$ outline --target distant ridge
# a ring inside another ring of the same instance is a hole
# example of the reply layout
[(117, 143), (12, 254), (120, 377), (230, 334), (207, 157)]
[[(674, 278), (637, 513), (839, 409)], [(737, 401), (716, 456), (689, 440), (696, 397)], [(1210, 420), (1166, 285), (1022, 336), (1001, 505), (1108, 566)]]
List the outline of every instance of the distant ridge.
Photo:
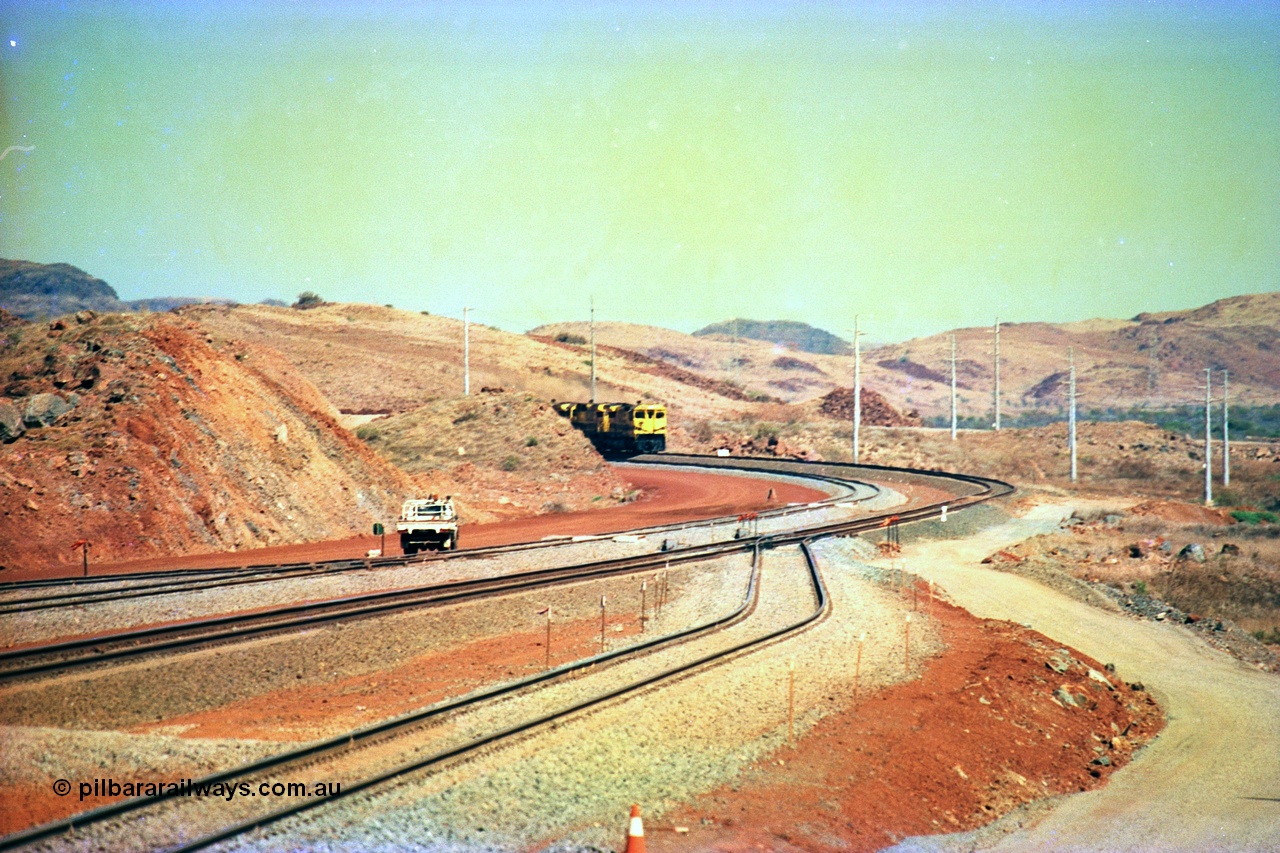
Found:
[(0, 259), (0, 308), (25, 319), (32, 320), (59, 316), (87, 310), (105, 313), (126, 312), (166, 311), (180, 306), (220, 300), (210, 300), (187, 297), (160, 297), (130, 301), (120, 300), (116, 291), (106, 282), (70, 264), (64, 263), (44, 264), (20, 260)]
[(694, 332), (695, 336), (718, 336), (747, 338), (781, 344), (792, 349), (815, 354), (838, 355), (845, 353), (848, 348), (848, 342), (824, 330), (796, 321), (760, 321), (744, 319), (736, 319), (709, 325)]

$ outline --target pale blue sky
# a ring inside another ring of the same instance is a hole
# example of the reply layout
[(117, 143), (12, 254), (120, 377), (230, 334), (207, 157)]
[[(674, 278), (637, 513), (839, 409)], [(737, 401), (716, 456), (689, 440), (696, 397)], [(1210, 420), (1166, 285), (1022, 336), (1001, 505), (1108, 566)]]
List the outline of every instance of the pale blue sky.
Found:
[(0, 161), (0, 256), (73, 263), (109, 281), (124, 298), (202, 294), (250, 301), (314, 290), (331, 300), (369, 301), (457, 316), (468, 303), (478, 321), (518, 331), (546, 322), (585, 318), (591, 293), (601, 318), (690, 330), (733, 316), (801, 320), (843, 334), (857, 312), (876, 339), (890, 340), (1002, 319), (1063, 321), (1189, 307), (1234, 294), (1280, 289), (1280, 7), (1273, 3), (578, 3), (58, 3), (1, 1), (3, 90), (0, 147), (25, 146)]

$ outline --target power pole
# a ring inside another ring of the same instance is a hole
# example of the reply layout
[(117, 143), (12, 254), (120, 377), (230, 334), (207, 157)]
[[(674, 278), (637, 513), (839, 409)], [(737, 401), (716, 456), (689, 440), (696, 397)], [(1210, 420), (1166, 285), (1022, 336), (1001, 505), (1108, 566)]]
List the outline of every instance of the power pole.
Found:
[(592, 294), (590, 302), (590, 402), (595, 404), (596, 398), (596, 351), (595, 336), (594, 313), (594, 297)]
[(1206, 367), (1205, 427), (1204, 490), (1204, 504), (1211, 507), (1213, 503), (1212, 490), (1211, 424), (1211, 369)]
[(464, 396), (469, 396), (470, 392), (469, 357), (469, 316), (470, 307), (463, 307), (464, 333)]
[(1074, 361), (1073, 348), (1069, 347), (1069, 434), (1068, 438), (1070, 462), (1070, 479), (1073, 483), (1077, 481), (1078, 474), (1077, 467), (1077, 434), (1076, 377)]
[(955, 442), (957, 436), (957, 383), (956, 360), (956, 338), (953, 333), (950, 337), (951, 350), (950, 363), (950, 439)]
[(859, 316), (855, 314), (854, 341), (854, 353), (855, 357), (854, 376), (853, 425), (853, 436), (852, 459), (853, 464), (858, 464), (860, 456), (859, 440), (860, 436), (861, 404), (860, 336)]
[(1222, 370), (1223, 378), (1223, 403), (1222, 407), (1223, 427), (1223, 475), (1222, 482), (1225, 487), (1230, 484), (1229, 448), (1229, 437), (1228, 433), (1229, 427), (1228, 396), (1228, 370)]

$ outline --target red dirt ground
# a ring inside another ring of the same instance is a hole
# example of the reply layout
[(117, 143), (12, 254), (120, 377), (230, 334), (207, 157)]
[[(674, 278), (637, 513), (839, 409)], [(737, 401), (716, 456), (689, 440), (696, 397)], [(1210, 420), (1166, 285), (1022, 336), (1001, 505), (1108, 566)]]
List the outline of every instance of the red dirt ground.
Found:
[[(528, 632), (499, 635), (468, 643), (434, 654), (417, 656), (395, 667), (372, 674), (279, 690), (216, 709), (145, 724), (129, 731), (150, 732), (176, 725), (191, 726), (180, 734), (189, 738), (226, 738), (283, 741), (304, 741), (334, 735), (481, 688), (534, 675), (546, 669), (545, 632), (540, 629)], [(600, 623), (598, 619), (553, 624), (551, 666), (556, 666), (599, 653)], [(609, 620), (609, 641), (614, 644), (637, 633), (639, 621), (635, 614), (621, 614)]]
[[(791, 483), (720, 474), (639, 468), (618, 470), (632, 488), (641, 490), (643, 496), (634, 502), (589, 511), (540, 515), (488, 524), (461, 524), (458, 545), (463, 549), (536, 541), (551, 535), (584, 535), (616, 532), (669, 523), (740, 514), (793, 503), (807, 503), (828, 497), (824, 492)], [(167, 571), (182, 568), (198, 569), (341, 559), (363, 558), (368, 550), (380, 547), (380, 538), (371, 535), (340, 540), (263, 548), (237, 552), (168, 557), (90, 566), (90, 576), (132, 572)], [(51, 567), (43, 571), (14, 573), (5, 580), (66, 576), (67, 568)], [(395, 535), (386, 536), (387, 554), (401, 553)], [(774, 501), (765, 499), (771, 486), (774, 491)]]
[[(798, 742), (754, 766), (736, 786), (714, 790), (649, 828), (650, 850), (731, 853), (756, 850), (793, 851), (877, 850), (909, 835), (957, 831), (981, 826), (1024, 802), (1099, 786), (1164, 726), (1160, 711), (1146, 693), (1131, 689), (1111, 673), (1112, 691), (1088, 677), (1087, 667), (1103, 672), (1103, 665), (1072, 651), (1076, 663), (1061, 675), (1046, 666), (1058, 646), (1037, 633), (1011, 624), (977, 619), (957, 608), (935, 603), (931, 611), (947, 647), (942, 655), (925, 663), (921, 679), (868, 696), (823, 720)], [(388, 671), (264, 695), (214, 711), (161, 721), (136, 730), (188, 724), (187, 737), (250, 737), (295, 740), (401, 713), (452, 693), (537, 671), (543, 664), (543, 635), (538, 630), (478, 641), (441, 655), (421, 656)], [(463, 543), (471, 546), (536, 538), (554, 533), (621, 530), (687, 517), (731, 514), (765, 506), (761, 480), (659, 471), (628, 472), (647, 497), (633, 504), (590, 513), (546, 516), (468, 530)], [(2, 833), (50, 820), (77, 806), (50, 795), (45, 784), (0, 789), (7, 805)], [(552, 649), (555, 662), (589, 652), (597, 635), (594, 622), (557, 625)], [(297, 560), (362, 552), (370, 539), (268, 550), (314, 549), (306, 554), (270, 559)], [(775, 485), (779, 502), (811, 500), (818, 496), (803, 489)], [(1083, 707), (1067, 708), (1052, 696), (1060, 685), (1081, 698)], [(1105, 756), (1110, 765), (1092, 763)]]
[[(1005, 623), (976, 619), (963, 610), (936, 602), (930, 609), (948, 646), (942, 655), (927, 662), (921, 679), (871, 695), (820, 722), (793, 748), (785, 748), (752, 767), (738, 786), (718, 788), (649, 828), (649, 848), (656, 853), (745, 853), (749, 851), (872, 851), (911, 835), (959, 831), (981, 826), (1021, 804), (1055, 794), (1083, 791), (1100, 785), (1164, 726), (1160, 712), (1147, 693), (1133, 690), (1112, 673), (1113, 691), (1089, 679), (1085, 666), (1104, 672), (1102, 664), (1073, 652), (1078, 664), (1060, 675), (1045, 666), (1058, 646), (1035, 632)], [(544, 634), (537, 630), (477, 641), (437, 655), (422, 655), (388, 671), (272, 692), (218, 709), (157, 721), (130, 730), (143, 733), (185, 724), (182, 737), (303, 741), (384, 719), (487, 684), (527, 676), (545, 667)], [(6, 814), (0, 821), (0, 833), (12, 832), (111, 801), (105, 798), (81, 803), (53, 796), (47, 784), (4, 786)], [(598, 622), (586, 620), (554, 627), (552, 665), (597, 651)], [(1080, 708), (1068, 708), (1050, 698), (1060, 685), (1089, 698)], [(619, 615), (623, 635), (633, 635), (639, 627), (634, 614)], [(1104, 754), (1110, 766), (1091, 763)]]
[(1149, 500), (1131, 507), (1129, 513), (1133, 515), (1154, 517), (1167, 521), (1188, 524), (1203, 524), (1216, 526), (1227, 525), (1235, 523), (1228, 510), (1211, 508), (1178, 501), (1162, 500)]
[[(647, 847), (655, 853), (744, 853), (748, 851), (873, 851), (910, 836), (960, 831), (982, 826), (1019, 805), (1054, 794), (1080, 792), (1100, 785), (1163, 727), (1163, 715), (1147, 693), (1130, 689), (1117, 674), (1108, 674), (1114, 691), (1089, 678), (1085, 666), (1105, 673), (1104, 666), (1074, 651), (1072, 655), (1080, 664), (1059, 675), (1046, 666), (1058, 645), (1031, 630), (1007, 623), (977, 619), (954, 606), (934, 604), (933, 611), (948, 649), (926, 665), (922, 678), (872, 695), (857, 705), (824, 719), (804, 736), (795, 749), (785, 748), (754, 766), (739, 785), (717, 789), (651, 827)], [(1060, 685), (1089, 698), (1081, 708), (1070, 708), (1051, 698)], [(1091, 763), (1104, 755), (1110, 766)]]
[[(175, 732), (171, 727), (185, 726), (180, 737), (250, 739), (283, 742), (298, 742), (329, 737), (490, 685), (527, 677), (546, 669), (546, 634), (541, 629), (486, 638), (433, 654), (417, 656), (393, 668), (367, 675), (302, 684), (295, 688), (277, 690), (211, 710), (167, 718), (126, 730), (135, 734)], [(51, 790), (52, 779), (26, 784), (0, 783), (0, 836), (123, 799), (119, 797), (57, 797)], [(599, 619), (554, 623), (552, 638), (552, 667), (599, 652)], [(638, 614), (620, 613), (609, 620), (611, 644), (639, 633)], [(165, 781), (199, 777), (207, 772), (175, 767), (151, 776)]]

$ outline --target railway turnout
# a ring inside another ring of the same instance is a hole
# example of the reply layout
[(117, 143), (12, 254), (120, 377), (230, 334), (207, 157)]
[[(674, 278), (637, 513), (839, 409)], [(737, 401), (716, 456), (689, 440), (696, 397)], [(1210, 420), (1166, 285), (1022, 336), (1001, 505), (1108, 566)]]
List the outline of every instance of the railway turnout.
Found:
[[(626, 645), (436, 703), (416, 711), (194, 780), (199, 785), (259, 786), (305, 774), (344, 779), (341, 790), (324, 797), (300, 799), (282, 806), (268, 798), (191, 798), (163, 794), (130, 798), (0, 839), (0, 849), (204, 849), (315, 809), (335, 807), (351, 796), (375, 791), (397, 780), (473, 759), (562, 721), (663, 686), (705, 668), (718, 666), (800, 633), (829, 614), (830, 600), (809, 543), (824, 537), (846, 536), (938, 516), (1011, 493), (1012, 487), (1000, 481), (942, 472), (783, 461), (666, 455), (639, 459), (644, 464), (689, 466), (816, 478), (846, 487), (820, 506), (785, 507), (759, 512), (761, 523), (745, 536), (732, 518), (707, 522), (730, 532), (715, 541), (671, 548), (688, 524), (640, 530), (665, 550), (638, 556), (386, 591), (13, 650), (0, 655), (0, 681), (40, 678), (51, 672), (105, 666), (125, 657), (174, 652), (271, 633), (302, 630), (323, 622), (377, 617), (395, 612), (602, 578), (654, 572), (657, 568), (741, 555), (749, 562), (741, 599), (729, 610), (705, 622), (674, 626)], [(756, 618), (761, 605), (761, 566), (770, 553), (792, 549), (804, 556), (812, 606), (782, 621)], [(877, 490), (866, 482), (917, 487), (946, 496), (853, 517), (832, 517)], [(260, 567), (257, 572), (358, 571), (368, 566), (367, 565)], [(224, 572), (201, 576), (199, 583), (247, 582), (247, 578)], [(168, 594), (182, 580), (165, 578), (139, 594)], [(48, 584), (39, 588), (43, 602), (71, 601), (75, 593), (64, 590), (48, 594)], [(468, 551), (433, 559), (467, 559)], [(520, 545), (555, 549), (561, 543)]]

